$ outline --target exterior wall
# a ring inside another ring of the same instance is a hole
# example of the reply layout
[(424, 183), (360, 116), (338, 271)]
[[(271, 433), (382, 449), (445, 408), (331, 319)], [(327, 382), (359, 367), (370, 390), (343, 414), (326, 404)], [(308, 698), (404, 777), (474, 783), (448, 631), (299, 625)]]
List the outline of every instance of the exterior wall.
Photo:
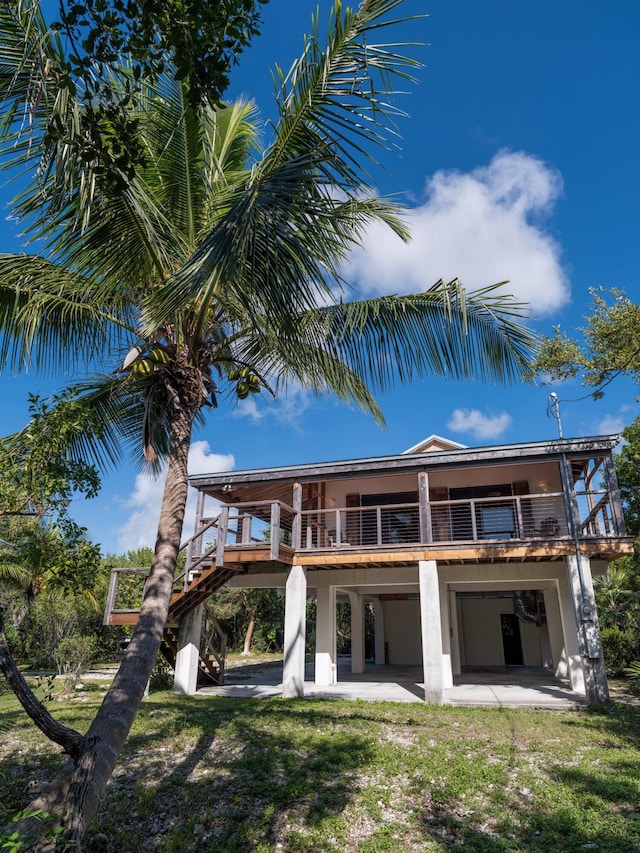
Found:
[(388, 661), (390, 665), (422, 666), (421, 626), (420, 621), (420, 605), (418, 600), (390, 601), (383, 601), (384, 613), (385, 639), (388, 649)]
[[(431, 488), (443, 487), (452, 488), (510, 483), (526, 480), (529, 484), (531, 493), (538, 494), (563, 491), (558, 462), (538, 462), (526, 464), (484, 466), (467, 469), (445, 470), (429, 473), (429, 484)], [(350, 478), (344, 480), (326, 481), (326, 499), (335, 501), (336, 507), (345, 506), (346, 494), (370, 494), (404, 492), (418, 489), (418, 479), (416, 474), (405, 474), (371, 477)]]
[(464, 469), (442, 470), (429, 473), (429, 487), (439, 487), (458, 488), (472, 486), (485, 486), (509, 483), (525, 480), (529, 483), (531, 493), (537, 494), (562, 491), (562, 484), (558, 462), (535, 462), (537, 463), (494, 465)]
[[(464, 658), (466, 666), (504, 666), (504, 656), (500, 617), (500, 613), (514, 613), (513, 602), (506, 598), (486, 599), (460, 598), (460, 611), (462, 617), (464, 636)], [(523, 666), (538, 666), (549, 665), (549, 646), (546, 626), (538, 626), (533, 623), (526, 623), (518, 620), (523, 656)]]
[(504, 658), (500, 625), (500, 613), (513, 612), (510, 602), (506, 599), (470, 599), (462, 598), (461, 603), (462, 620), (464, 627), (464, 657), (466, 666), (504, 666)]
[(326, 499), (327, 503), (334, 499), (336, 507), (345, 507), (347, 494), (375, 494), (418, 491), (418, 477), (414, 474), (401, 475), (381, 476), (365, 478), (350, 478), (346, 480), (328, 481), (326, 485)]

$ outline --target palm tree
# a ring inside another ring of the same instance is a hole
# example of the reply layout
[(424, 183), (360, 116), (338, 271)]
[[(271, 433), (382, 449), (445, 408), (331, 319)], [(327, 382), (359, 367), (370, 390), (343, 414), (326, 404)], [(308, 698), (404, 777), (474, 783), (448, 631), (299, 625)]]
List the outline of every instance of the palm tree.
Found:
[(34, 133), (45, 161), (15, 203), (33, 238), (45, 241), (42, 256), (0, 255), (0, 323), (5, 357), (13, 364), (98, 371), (76, 384), (74, 394), (92, 408), (101, 429), (81, 439), (105, 459), (116, 459), (122, 442), (153, 467), (166, 460), (167, 472), (152, 568), (128, 653), (86, 736), (45, 723), (73, 760), (44, 806), (61, 815), (75, 850), (95, 810), (136, 714), (161, 641), (169, 605), (187, 494), (187, 455), (194, 425), (226, 390), (241, 397), (253, 391), (279, 392), (293, 379), (318, 394), (332, 393), (383, 420), (372, 391), (428, 373), (503, 382), (520, 378), (526, 370), (536, 339), (518, 321), (524, 308), (491, 288), (468, 295), (455, 279), (412, 296), (349, 302), (344, 270), (351, 249), (360, 243), (370, 223), (381, 221), (408, 240), (398, 205), (371, 192), (366, 169), (389, 143), (397, 110), (389, 104), (394, 79), (408, 79), (416, 63), (388, 45), (374, 43), (379, 29), (402, 0), (364, 0), (357, 13), (334, 4), (326, 44), (321, 44), (316, 24), (302, 55), (286, 76), (276, 70), (278, 115), (269, 144), (261, 150), (255, 108), (246, 103), (194, 111), (180, 86), (168, 78), (130, 102), (146, 161), (123, 192), (113, 193), (97, 162), (77, 161), (55, 129), (66, 120), (78, 127), (78, 114), (65, 91), (63, 109), (49, 91), (61, 49), (55, 39), (2, 39), (31, 45), (39, 60), (25, 64), (23, 53), (12, 84), (14, 98), (42, 92), (27, 132), (15, 142), (22, 155), (34, 151)]

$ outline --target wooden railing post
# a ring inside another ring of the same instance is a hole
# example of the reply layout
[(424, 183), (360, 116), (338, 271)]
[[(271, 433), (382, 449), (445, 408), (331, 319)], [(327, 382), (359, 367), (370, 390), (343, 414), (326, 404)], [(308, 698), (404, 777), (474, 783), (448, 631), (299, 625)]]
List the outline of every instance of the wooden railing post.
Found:
[(525, 535), (525, 532), (522, 509), (520, 496), (515, 496), (516, 506), (517, 524), (518, 528), (517, 533), (517, 538), (523, 539)]
[(271, 506), (271, 560), (279, 560), (280, 533), (280, 506), (278, 502), (274, 501)]
[(302, 520), (301, 516), (302, 504), (302, 487), (300, 483), (294, 483), (293, 490), (293, 505), (294, 515), (292, 525), (292, 545), (295, 550), (300, 550), (301, 546), (302, 530)]
[(472, 533), (472, 541), (477, 541), (478, 537), (477, 529), (476, 508), (476, 502), (472, 499), (470, 501), (470, 506)]
[(419, 521), (420, 543), (431, 543), (433, 540), (432, 525), (429, 507), (429, 482), (427, 472), (419, 472), (418, 476), (419, 490)]
[(110, 580), (103, 621), (103, 625), (110, 625), (109, 618), (111, 613), (115, 608), (116, 599), (119, 575), (117, 571), (112, 569)]
[(218, 536), (216, 546), (216, 551), (215, 564), (217, 568), (224, 567), (224, 553), (228, 528), (229, 516), (229, 507), (226, 505), (222, 505), (220, 509), (220, 514), (218, 522)]

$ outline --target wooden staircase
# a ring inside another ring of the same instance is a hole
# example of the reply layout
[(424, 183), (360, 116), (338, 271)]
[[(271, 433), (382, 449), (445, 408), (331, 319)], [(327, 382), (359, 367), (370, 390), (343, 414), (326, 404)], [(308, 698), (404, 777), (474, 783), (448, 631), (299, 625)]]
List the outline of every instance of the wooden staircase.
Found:
[[(180, 621), (200, 604), (204, 604), (204, 608), (199, 653), (199, 672), (198, 683), (224, 684), (227, 638), (206, 601), (212, 594), (226, 584), (238, 571), (223, 564), (217, 559), (215, 546), (195, 559), (191, 559), (191, 546), (194, 541), (202, 536), (205, 529), (201, 529), (180, 548), (187, 550), (185, 571), (177, 576), (174, 583), (181, 585), (175, 588), (170, 600), (168, 617), (160, 649), (167, 662), (174, 668), (178, 649), (178, 638)], [(137, 608), (117, 608), (119, 579), (124, 575), (133, 575), (145, 582), (151, 568), (132, 569), (128, 568), (113, 568), (103, 621), (104, 625), (136, 625), (139, 613)], [(140, 600), (144, 584), (140, 584)], [(207, 527), (216, 526), (214, 520)]]
[[(199, 651), (198, 674), (197, 682), (199, 687), (209, 684), (224, 684), (226, 662), (227, 638), (209, 606), (205, 602), (204, 609)], [(162, 655), (172, 668), (175, 668), (176, 659), (178, 650), (178, 640), (179, 628), (173, 625), (168, 625), (165, 629), (160, 649)]]

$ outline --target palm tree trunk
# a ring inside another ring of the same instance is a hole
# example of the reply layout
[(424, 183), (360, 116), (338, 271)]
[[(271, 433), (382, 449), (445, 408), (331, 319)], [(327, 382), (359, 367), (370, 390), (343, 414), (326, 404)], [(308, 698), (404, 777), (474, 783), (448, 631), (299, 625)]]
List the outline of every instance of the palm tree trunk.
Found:
[(60, 819), (67, 833), (68, 843), (66, 850), (79, 853), (85, 828), (95, 815), (105, 788), (112, 774), (141, 702), (158, 653), (166, 622), (180, 543), (188, 488), (188, 453), (194, 414), (185, 409), (176, 415), (171, 430), (169, 464), (163, 496), (153, 563), (146, 586), (138, 620), (126, 655), (83, 742), (70, 777), (67, 766), (62, 774), (67, 791), (63, 809), (60, 809), (60, 780), (54, 779), (50, 790), (37, 800), (37, 808), (65, 815)]

